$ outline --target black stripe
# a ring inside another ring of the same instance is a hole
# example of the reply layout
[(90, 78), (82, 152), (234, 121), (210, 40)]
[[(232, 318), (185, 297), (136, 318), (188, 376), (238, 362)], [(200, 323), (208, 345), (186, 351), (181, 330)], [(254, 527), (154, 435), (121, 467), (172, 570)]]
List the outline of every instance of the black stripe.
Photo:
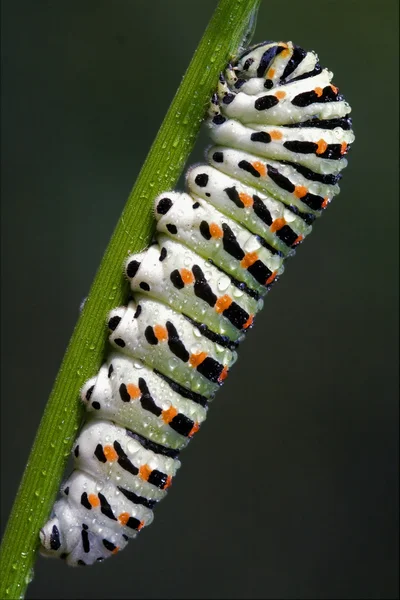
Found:
[(249, 173), (253, 176), (259, 179), (261, 175), (260, 175), (259, 171), (255, 169), (251, 163), (245, 160), (242, 160), (238, 163), (238, 167), (243, 170)]
[(267, 165), (267, 169), (268, 175), (275, 184), (285, 191), (290, 192), (288, 193), (293, 193), (295, 189), (295, 185), (286, 177), (281, 174), (276, 168), (271, 166), (272, 165)]
[(258, 132), (255, 132), (251, 134), (250, 139), (251, 141), (256, 142), (264, 143), (266, 144), (271, 142), (271, 137), (269, 133), (262, 131)]
[(128, 457), (117, 440), (114, 440), (113, 446), (116, 451), (118, 455), (118, 464), (125, 470), (135, 476), (138, 474), (139, 470), (129, 459)]
[[(206, 408), (208, 402), (207, 398), (190, 390), (189, 390), (160, 372), (154, 368), (154, 373), (156, 374), (168, 384), (172, 390), (183, 397), (192, 401)], [(187, 317), (190, 321), (193, 321)], [(192, 324), (195, 324), (194, 320)]]
[(222, 384), (218, 380), (224, 368), (223, 365), (211, 357), (206, 357), (204, 361), (199, 365), (197, 367), (197, 371), (209, 380), (215, 383)]
[(58, 527), (55, 525), (53, 525), (52, 530), (50, 536), (50, 548), (55, 551), (59, 549), (61, 545), (60, 537), (60, 533)]
[(185, 286), (180, 273), (179, 270), (176, 269), (172, 271), (170, 275), (170, 279), (174, 287), (179, 290), (183, 289)]
[(147, 326), (144, 333), (147, 341), (150, 345), (156, 345), (158, 344), (158, 340), (154, 333), (153, 327), (149, 326)]
[(289, 161), (281, 160), (280, 163), (285, 164), (290, 166), (306, 178), (306, 179), (322, 183), (329, 185), (335, 185), (340, 178), (341, 180), (342, 174), (340, 173), (336, 175), (330, 174), (325, 175), (323, 174), (317, 173), (308, 168), (298, 164)]
[(81, 532), (81, 536), (83, 549), (85, 553), (89, 553), (90, 549), (90, 545), (88, 531), (84, 529), (82, 529)]
[(225, 223), (222, 224), (223, 236), (223, 246), (225, 251), (239, 261), (243, 258), (245, 254), (241, 247), (237, 241), (236, 237), (230, 227)]
[(103, 446), (100, 444), (99, 443), (96, 447), (94, 454), (99, 461), (103, 463), (107, 463), (107, 459), (104, 453)]
[(116, 545), (106, 539), (103, 539), (102, 542), (104, 546), (108, 551), (113, 552), (117, 547)]
[(246, 311), (235, 302), (233, 301), (228, 308), (225, 309), (222, 314), (230, 321), (233, 326), (240, 330), (242, 329), (244, 325), (248, 320), (250, 316)]
[[(225, 271), (222, 271), (230, 280), (232, 284), (233, 285), (237, 288), (244, 292), (249, 296), (256, 300), (260, 299), (260, 293), (255, 290), (251, 289), (245, 282), (240, 281), (232, 276), (230, 273), (226, 273)], [(212, 259), (208, 259), (209, 263), (216, 266), (213, 260)]]
[(279, 99), (276, 96), (272, 95), (266, 95), (257, 99), (254, 104), (255, 109), (259, 111), (267, 110), (275, 106), (279, 103)]
[(230, 188), (225, 188), (223, 191), (227, 194), (228, 198), (239, 208), (243, 209), (244, 205), (239, 196), (239, 194), (235, 186), (234, 186)]
[(299, 208), (297, 206), (293, 205), (285, 205), (285, 208), (301, 218), (307, 225), (311, 225), (315, 220), (317, 216), (310, 213), (305, 213), (301, 212)]
[(344, 130), (350, 130), (352, 126), (352, 121), (351, 117), (334, 118), (327, 120), (321, 120), (316, 117), (309, 120), (294, 124), (286, 124), (285, 127), (292, 128), (302, 128), (307, 127), (327, 129), (331, 130), (338, 127)]
[(160, 471), (156, 469), (153, 469), (150, 474), (147, 480), (148, 482), (149, 483), (159, 488), (160, 489), (164, 489), (165, 485), (166, 485), (168, 476)]
[(172, 353), (185, 363), (189, 360), (189, 354), (180, 338), (176, 329), (172, 322), (168, 321), (166, 323), (166, 327), (168, 334), (168, 346)]
[(289, 247), (291, 247), (296, 239), (297, 239), (298, 235), (290, 226), (286, 224), (283, 227), (276, 231), (276, 235)]
[(267, 69), (274, 58), (284, 50), (284, 46), (275, 45), (265, 51), (260, 60), (259, 65), (257, 69), (257, 77), (262, 77)]
[(113, 513), (110, 505), (104, 495), (99, 492), (98, 495), (100, 501), (101, 511), (104, 515), (108, 517), (109, 519), (117, 521), (117, 519)]
[(117, 487), (125, 497), (133, 503), (142, 505), (150, 509), (154, 507), (157, 502), (157, 500), (151, 500), (146, 498), (142, 496), (139, 496), (133, 492), (119, 486), (117, 486)]
[(266, 225), (270, 226), (272, 223), (272, 218), (269, 210), (258, 196), (254, 194), (253, 199), (253, 209), (255, 213)]
[(247, 270), (261, 285), (265, 285), (268, 278), (272, 275), (272, 271), (260, 260), (256, 260)]
[(290, 59), (287, 63), (280, 79), (280, 82), (284, 82), (296, 69), (307, 55), (307, 52), (300, 47), (295, 45), (292, 55)]
[(134, 517), (129, 517), (128, 522), (127, 520), (126, 526), (132, 529), (137, 530), (140, 525), (141, 522), (136, 518)]
[(139, 378), (138, 382), (140, 391), (142, 395), (140, 399), (141, 405), (144, 409), (158, 417), (162, 414), (162, 410), (155, 402), (151, 395), (148, 387), (145, 380), (143, 378)]
[(291, 79), (289, 83), (295, 82), (308, 78), (313, 77), (321, 73), (322, 72), (322, 68), (319, 63), (316, 63), (316, 64), (313, 70), (309, 72), (305, 73), (302, 74), (296, 77)]
[(336, 102), (342, 100), (342, 96), (340, 94), (336, 94), (330, 85), (324, 87), (321, 95), (317, 95), (317, 93), (313, 90), (301, 93), (294, 97), (291, 102), (294, 106), (303, 107), (309, 106), (314, 103), (321, 103)]
[(213, 293), (212, 289), (206, 280), (202, 269), (196, 264), (192, 266), (192, 271), (195, 278), (194, 288), (194, 292), (197, 297), (203, 300), (209, 304), (209, 306), (213, 307), (217, 300), (217, 296)]
[(231, 350), (233, 350), (238, 347), (238, 342), (230, 340), (228, 336), (224, 336), (216, 333), (211, 330), (203, 323), (199, 323), (187, 315), (183, 315), (190, 323), (200, 331), (203, 336), (218, 344)]
[(179, 450), (171, 449), (156, 443), (133, 431), (127, 428), (126, 427), (126, 432), (128, 436), (134, 439), (140, 443), (144, 448), (150, 450), (155, 453), (159, 454), (175, 459), (179, 454)]
[(178, 413), (169, 423), (169, 426), (175, 431), (181, 435), (187, 437), (192, 429), (194, 425), (194, 421), (190, 419), (182, 413)]
[(91, 504), (89, 503), (88, 496), (86, 492), (83, 492), (81, 495), (81, 499), (80, 501), (83, 506), (89, 510), (93, 509), (92, 508)]
[(273, 255), (279, 255), (281, 258), (284, 254), (279, 250), (275, 248), (261, 236), (257, 234), (256, 237), (260, 244), (268, 250)]

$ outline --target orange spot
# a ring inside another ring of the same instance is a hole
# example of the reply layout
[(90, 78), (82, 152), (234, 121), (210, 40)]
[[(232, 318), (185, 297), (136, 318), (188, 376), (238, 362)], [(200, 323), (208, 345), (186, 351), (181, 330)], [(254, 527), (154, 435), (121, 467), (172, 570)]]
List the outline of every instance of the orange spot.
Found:
[(171, 486), (172, 482), (172, 478), (171, 476), (167, 476), (167, 479), (163, 489), (167, 489)]
[(226, 366), (225, 365), (221, 373), (218, 378), (218, 382), (223, 382), (226, 378), (228, 374), (228, 367)]
[(107, 460), (111, 462), (116, 460), (118, 459), (118, 455), (114, 448), (112, 446), (108, 445), (106, 446), (104, 446), (103, 451), (105, 456)]
[(341, 149), (340, 151), (342, 155), (346, 153), (347, 149), (347, 145), (348, 146), (346, 142), (343, 142), (341, 145)]
[(324, 200), (321, 205), (322, 208), (325, 209), (329, 203), (329, 199), (328, 198), (324, 198)]
[(270, 68), (268, 72), (267, 73), (267, 78), (272, 79), (273, 79), (274, 76), (276, 71), (274, 70), (276, 69)]
[(316, 154), (320, 154), (324, 153), (327, 149), (328, 145), (323, 139), (320, 139), (317, 143), (318, 148), (317, 146)]
[(126, 525), (129, 520), (130, 516), (130, 514), (126, 512), (122, 513), (118, 516), (118, 521), (119, 521), (121, 525)]
[(265, 177), (267, 172), (265, 164), (259, 161), (256, 161), (252, 163), (253, 168), (263, 177)]
[(188, 435), (190, 438), (199, 430), (199, 425), (198, 423), (194, 423), (194, 424)]
[(239, 195), (240, 200), (241, 200), (245, 207), (249, 207), (253, 206), (254, 200), (253, 202), (253, 198), (249, 195), (243, 192), (242, 191)]
[(286, 92), (285, 92), (282, 90), (275, 92), (275, 96), (278, 100), (282, 100), (286, 95)]
[(265, 285), (268, 285), (272, 283), (272, 282), (275, 278), (277, 274), (277, 271), (274, 271), (268, 278), (265, 283)]
[(88, 498), (89, 502), (93, 508), (97, 507), (100, 505), (100, 501), (97, 495), (93, 494), (89, 494)]
[(279, 140), (283, 137), (281, 132), (277, 130), (273, 130), (269, 132), (271, 139), (275, 140)]
[(139, 531), (143, 528), (145, 524), (144, 521), (141, 521), (138, 527), (137, 526), (137, 531)]
[(118, 553), (120, 549), (121, 548), (117, 547), (113, 550), (112, 549), (112, 554), (114, 554), (114, 555)]
[(185, 284), (190, 284), (194, 282), (194, 277), (191, 271), (187, 269), (183, 268), (180, 270), (180, 274), (182, 279)]
[(299, 235), (294, 241), (292, 244), (292, 246), (294, 246), (298, 244), (304, 239), (302, 235)]
[(290, 54), (290, 50), (288, 49), (286, 49), (282, 51), (280, 55), (283, 58), (287, 58)]
[(139, 469), (139, 475), (143, 480), (147, 481), (152, 471), (152, 469), (146, 464), (144, 465), (142, 465)]
[(318, 97), (321, 97), (323, 93), (323, 89), (321, 87), (318, 87), (314, 88), (314, 91)]
[(254, 320), (254, 315), (250, 315), (248, 319), (243, 326), (243, 329), (245, 329), (249, 328), (252, 324)]
[(286, 222), (284, 218), (279, 218), (274, 221), (273, 222), (270, 227), (270, 231), (273, 233), (280, 230), (281, 229), (286, 225)]
[(253, 265), (258, 259), (258, 254), (255, 252), (250, 252), (252, 253), (247, 253), (241, 261), (240, 263), (241, 267), (246, 269)]
[(330, 86), (332, 90), (334, 93), (335, 94), (337, 95), (339, 90), (338, 89), (337, 87), (331, 84)]
[(140, 390), (136, 385), (132, 384), (128, 384), (127, 386), (127, 390), (129, 395), (132, 399), (137, 399), (141, 394)]
[(165, 327), (162, 326), (158, 324), (154, 326), (153, 330), (156, 337), (158, 341), (163, 342), (161, 341), (166, 341), (168, 338), (168, 333)]
[(301, 198), (305, 196), (307, 193), (307, 188), (303, 186), (295, 186), (294, 194), (297, 198)]
[(225, 294), (219, 298), (218, 299), (215, 305), (215, 309), (217, 313), (221, 313), (228, 308), (232, 304), (232, 300), (229, 296)]
[(171, 406), (169, 409), (165, 410), (162, 411), (162, 417), (163, 421), (167, 424), (171, 422), (173, 419), (178, 413), (177, 409)]
[(207, 357), (207, 353), (205, 352), (201, 352), (196, 354), (192, 354), (189, 359), (189, 362), (191, 366), (195, 368), (201, 364), (205, 359)]
[(223, 232), (221, 228), (215, 223), (211, 223), (209, 227), (210, 233), (213, 238), (219, 238), (223, 237)]

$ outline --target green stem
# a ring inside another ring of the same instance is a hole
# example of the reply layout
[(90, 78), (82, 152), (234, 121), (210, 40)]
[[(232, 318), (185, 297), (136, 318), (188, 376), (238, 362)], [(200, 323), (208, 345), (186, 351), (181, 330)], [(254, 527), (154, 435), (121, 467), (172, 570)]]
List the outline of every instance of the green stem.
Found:
[(261, 0), (221, 0), (202, 38), (149, 153), (110, 241), (67, 349), (37, 433), (6, 529), (0, 550), (0, 599), (22, 598), (31, 576), (39, 539), (38, 532), (48, 517), (61, 481), (66, 461), (82, 419), (82, 411), (79, 401), (79, 391), (84, 382), (98, 370), (106, 350), (106, 316), (112, 308), (126, 302), (129, 288), (122, 274), (122, 264), (128, 253), (140, 251), (149, 243), (154, 227), (152, 208), (154, 198), (162, 192), (174, 187), (193, 146), (211, 94), (215, 88), (219, 73), (244, 40), (247, 42)]

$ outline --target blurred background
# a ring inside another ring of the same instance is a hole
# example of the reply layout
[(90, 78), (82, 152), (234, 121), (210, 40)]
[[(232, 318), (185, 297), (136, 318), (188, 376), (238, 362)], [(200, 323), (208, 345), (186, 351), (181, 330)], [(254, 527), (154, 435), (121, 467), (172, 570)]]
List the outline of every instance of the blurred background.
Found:
[[(397, 1), (325, 0), (270, 2), (263, 0), (253, 41), (288, 40), (318, 52), (322, 64), (335, 72), (334, 81), (352, 105), (356, 140), (341, 185), (342, 191), (266, 300), (266, 307), (241, 349), (239, 362), (213, 404), (202, 432), (184, 452), (182, 467), (167, 498), (157, 507), (154, 524), (120, 555), (91, 569), (69, 569), (59, 561), (39, 559), (26, 598), (118, 598), (398, 598), (398, 165), (398, 36)], [(2, 529), (6, 521), (48, 396), (79, 311), (121, 210), (196, 46), (217, 4), (216, 0), (188, 1), (70, 0), (2, 0), (2, 291), (1, 300), (2, 380)], [(190, 162), (201, 160), (206, 138), (203, 132)]]

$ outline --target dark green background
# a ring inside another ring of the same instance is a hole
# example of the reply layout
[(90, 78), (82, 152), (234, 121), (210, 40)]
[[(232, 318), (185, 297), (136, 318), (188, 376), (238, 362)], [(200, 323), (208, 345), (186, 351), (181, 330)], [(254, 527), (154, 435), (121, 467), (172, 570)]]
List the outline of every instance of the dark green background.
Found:
[[(397, 186), (398, 92), (397, 1), (263, 1), (254, 42), (270, 39), (292, 40), (308, 49), (315, 49), (352, 106), (356, 139), (342, 183), (342, 190), (266, 302), (265, 309), (241, 350), (239, 363), (213, 405), (206, 425), (183, 455), (183, 466), (166, 500), (157, 508), (155, 523), (116, 558), (94, 568), (72, 570), (57, 561), (38, 560), (27, 598), (393, 598), (397, 596), (398, 487), (397, 483), (398, 287), (398, 193)], [(91, 1), (2, 0), (2, 517), (5, 524), (33, 438), (79, 309), (134, 180), (217, 1), (211, 0)], [(204, 132), (191, 162), (202, 160)]]

